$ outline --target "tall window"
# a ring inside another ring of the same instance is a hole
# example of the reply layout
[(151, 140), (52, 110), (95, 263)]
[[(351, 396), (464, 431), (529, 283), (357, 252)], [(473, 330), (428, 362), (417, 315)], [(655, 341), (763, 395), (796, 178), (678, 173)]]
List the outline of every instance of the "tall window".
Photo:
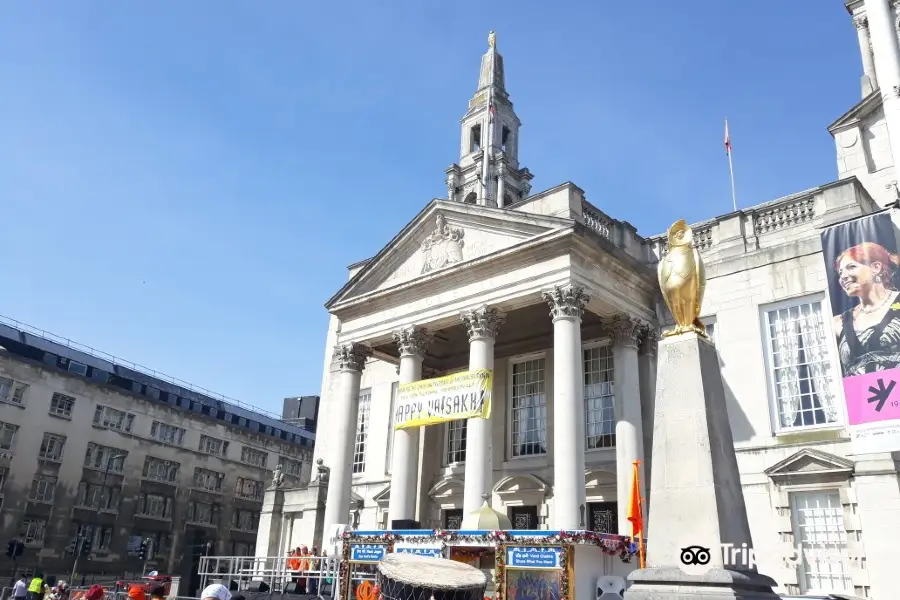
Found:
[(264, 451), (255, 449), (247, 446), (242, 446), (241, 461), (245, 463), (253, 466), (265, 468), (268, 460), (268, 453)]
[(128, 452), (121, 450), (89, 442), (86, 452), (84, 466), (88, 468), (103, 470), (109, 469), (109, 472), (115, 473), (119, 473), (123, 472), (124, 466), (124, 462), (127, 457)]
[(232, 528), (237, 530), (246, 531), (254, 531), (258, 528), (259, 516), (259, 512), (243, 509), (234, 509), (232, 516)]
[(452, 421), (447, 423), (446, 436), (447, 444), (445, 461), (448, 466), (450, 465), (464, 463), (466, 454), (467, 424), (467, 419)]
[(360, 390), (358, 418), (354, 448), (353, 474), (358, 474), (363, 473), (365, 468), (367, 437), (370, 424), (371, 389)]
[(297, 477), (301, 476), (303, 465), (302, 461), (283, 456), (279, 456), (278, 465), (282, 467), (282, 471), (287, 475)]
[(262, 501), (264, 492), (264, 487), (263, 482), (246, 478), (237, 478), (236, 495), (243, 498)]
[(226, 457), (227, 453), (229, 442), (216, 438), (204, 435), (200, 436), (199, 451), (205, 453), (217, 456)]
[(134, 414), (130, 413), (106, 406), (98, 405), (95, 409), (93, 420), (94, 425), (105, 427), (116, 430), (128, 432), (132, 430), (135, 418)]
[(547, 449), (547, 411), (545, 385), (545, 358), (538, 358), (512, 364), (512, 396), (510, 421), (512, 425), (512, 457), (546, 454)]
[(5, 450), (10, 450), (14, 442), (19, 427), (20, 426), (8, 423), (0, 422), (0, 449)]
[(43, 519), (26, 518), (20, 522), (19, 531), (19, 537), (22, 538), (26, 545), (41, 546), (43, 545), (44, 536), (46, 528), (47, 521)]
[(399, 383), (397, 382), (392, 383), (391, 398), (391, 409), (389, 421), (389, 426), (387, 442), (386, 469), (386, 473), (390, 474), (392, 470), (392, 465), (393, 455), (392, 455), (395, 432), (394, 426), (396, 421), (396, 417), (395, 413), (399, 387)]
[(615, 377), (613, 355), (609, 345), (583, 349), (584, 367), (585, 432), (585, 446), (586, 450), (615, 447), (614, 384)]
[(843, 512), (838, 491), (814, 491), (791, 493), (791, 504), (795, 539), (798, 544), (802, 559), (799, 576), (802, 593), (819, 592), (847, 592), (852, 594), (854, 592), (848, 561), (846, 532), (844, 528)]
[(219, 524), (219, 517), (221, 509), (220, 505), (215, 503), (208, 503), (192, 501), (189, 505), (187, 521), (194, 523), (205, 525), (216, 526)]
[(39, 452), (39, 459), (55, 462), (61, 462), (66, 441), (66, 437), (54, 434), (45, 433), (43, 437)]
[(222, 484), (225, 474), (195, 466), (193, 485), (196, 488), (214, 492), (221, 492)]
[(146, 456), (143, 470), (143, 477), (149, 480), (167, 483), (175, 483), (177, 479), (180, 463), (161, 459), (150, 456)]
[(52, 395), (50, 410), (48, 412), (52, 415), (70, 418), (76, 399), (77, 398), (57, 392)]
[(779, 429), (792, 429), (836, 423), (838, 419), (838, 404), (835, 391), (833, 366), (829, 352), (831, 334), (823, 316), (821, 302), (815, 301), (790, 305), (765, 312), (765, 320), (769, 359), (769, 376), (777, 411)]
[(167, 519), (171, 518), (171, 514), (173, 502), (173, 498), (158, 494), (142, 493), (138, 498), (136, 514), (154, 518)]
[(98, 550), (105, 551), (109, 550), (109, 546), (113, 533), (113, 528), (90, 524), (72, 522), (70, 529), (72, 538), (81, 537), (91, 541), (92, 545), (92, 553)]
[(0, 377), (0, 402), (7, 402), (20, 405), (24, 404), (24, 398), (28, 385), (24, 383), (18, 382), (8, 378)]
[(84, 481), (80, 481), (76, 501), (76, 505), (81, 507), (95, 509), (116, 511), (118, 508), (120, 497), (120, 488), (116, 486), (104, 486)]
[(35, 475), (33, 480), (29, 500), (42, 503), (52, 503), (54, 498), (57, 481), (57, 477), (45, 475)]
[(182, 428), (157, 421), (153, 421), (150, 434), (152, 438), (164, 443), (180, 446), (183, 445), (184, 437), (186, 430)]

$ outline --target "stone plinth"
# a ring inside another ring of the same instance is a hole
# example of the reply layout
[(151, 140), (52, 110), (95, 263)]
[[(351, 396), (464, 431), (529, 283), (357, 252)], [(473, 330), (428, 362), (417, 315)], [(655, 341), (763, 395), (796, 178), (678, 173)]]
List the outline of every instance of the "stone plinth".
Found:
[[(752, 559), (752, 540), (740, 481), (721, 374), (715, 348), (709, 341), (693, 333), (662, 340), (659, 344), (654, 417), (652, 463), (648, 513), (646, 568), (629, 574), (631, 586), (626, 593), (627, 600), (746, 599), (778, 599), (772, 588), (777, 584), (770, 578), (759, 574)], [(723, 547), (740, 549), (737, 553), (723, 553)]]

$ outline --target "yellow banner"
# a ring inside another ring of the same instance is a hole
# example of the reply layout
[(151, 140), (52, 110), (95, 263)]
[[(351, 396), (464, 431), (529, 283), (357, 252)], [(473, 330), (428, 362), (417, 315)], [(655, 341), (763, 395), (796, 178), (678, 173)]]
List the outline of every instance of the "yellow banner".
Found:
[(489, 418), (491, 413), (491, 400), (493, 377), (493, 371), (488, 369), (465, 372), (406, 384), (399, 385), (394, 418), (396, 430), (471, 418)]

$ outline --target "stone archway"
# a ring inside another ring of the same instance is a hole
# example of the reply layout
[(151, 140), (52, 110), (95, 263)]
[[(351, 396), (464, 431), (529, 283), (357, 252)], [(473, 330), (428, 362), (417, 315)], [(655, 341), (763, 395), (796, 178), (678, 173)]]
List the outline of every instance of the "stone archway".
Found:
[(545, 529), (549, 512), (547, 497), (551, 487), (538, 477), (530, 474), (518, 474), (505, 477), (496, 484), (493, 489), (493, 495), (499, 499), (500, 511), (506, 513), (512, 523), (513, 529)]

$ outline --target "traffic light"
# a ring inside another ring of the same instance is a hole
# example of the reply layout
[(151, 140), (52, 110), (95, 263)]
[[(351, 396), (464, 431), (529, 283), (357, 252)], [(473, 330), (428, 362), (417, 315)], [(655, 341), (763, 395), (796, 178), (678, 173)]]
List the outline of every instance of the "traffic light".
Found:
[(19, 557), (23, 554), (25, 546), (23, 542), (19, 540), (15, 540), (15, 551), (14, 555), (15, 557)]
[(6, 555), (9, 558), (14, 558), (17, 548), (17, 540), (10, 540), (8, 543), (8, 549)]
[(87, 557), (91, 554), (92, 548), (92, 541), (89, 537), (85, 537), (82, 539), (81, 552), (81, 557)]
[(146, 539), (142, 539), (140, 544), (139, 555), (140, 560), (147, 560), (148, 540)]

